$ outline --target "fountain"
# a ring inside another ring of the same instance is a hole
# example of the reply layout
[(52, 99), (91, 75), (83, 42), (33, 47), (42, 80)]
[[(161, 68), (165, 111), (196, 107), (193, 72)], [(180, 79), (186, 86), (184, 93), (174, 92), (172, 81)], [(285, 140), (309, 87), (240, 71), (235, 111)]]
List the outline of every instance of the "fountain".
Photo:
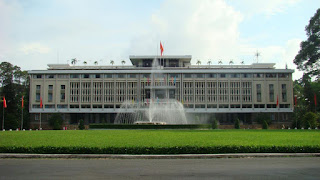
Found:
[[(121, 105), (118, 113), (115, 120), (115, 124), (187, 124), (184, 108), (182, 104), (171, 96), (169, 97), (169, 89), (175, 90), (175, 83), (170, 85), (166, 80), (167, 79), (162, 72), (157, 59), (154, 58), (151, 72), (151, 76), (146, 87), (145, 86), (145, 91), (148, 91), (149, 97), (147, 97), (142, 101), (136, 101), (138, 102), (130, 101), (126, 101)], [(163, 78), (160, 82), (159, 78)]]

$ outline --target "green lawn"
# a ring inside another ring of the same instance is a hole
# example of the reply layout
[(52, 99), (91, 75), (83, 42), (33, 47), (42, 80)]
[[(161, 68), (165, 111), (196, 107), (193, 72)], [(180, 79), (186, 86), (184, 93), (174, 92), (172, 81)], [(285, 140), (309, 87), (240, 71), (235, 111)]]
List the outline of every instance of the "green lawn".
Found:
[[(285, 147), (286, 149), (313, 148), (312, 152), (320, 152), (320, 131), (316, 130), (97, 130), (75, 131), (71, 130), (69, 131), (12, 131), (0, 132), (0, 152), (17, 152), (24, 151), (33, 153), (36, 152), (34, 149), (48, 148), (55, 149), (99, 149), (99, 153), (111, 153), (109, 148), (124, 149), (137, 149), (142, 150), (147, 148), (156, 149), (170, 149), (177, 148), (175, 149), (193, 147), (192, 153), (196, 153), (194, 149), (222, 148), (227, 147), (253, 149), (251, 150), (240, 150), (246, 152), (268, 152), (273, 150), (260, 150), (266, 147), (271, 148)], [(59, 153), (74, 152), (71, 150), (61, 150)], [(156, 152), (161, 154), (161, 151), (154, 151)], [(274, 150), (276, 153), (280, 150)], [(44, 154), (49, 151), (43, 151)], [(79, 153), (77, 150), (73, 153)], [(217, 152), (223, 152), (222, 150)], [(148, 152), (152, 154), (153, 152)]]

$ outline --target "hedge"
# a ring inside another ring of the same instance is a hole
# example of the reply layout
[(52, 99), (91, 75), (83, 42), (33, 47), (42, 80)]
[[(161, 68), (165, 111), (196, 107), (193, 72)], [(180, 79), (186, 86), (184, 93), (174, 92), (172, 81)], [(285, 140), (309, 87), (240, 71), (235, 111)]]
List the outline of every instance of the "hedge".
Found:
[(98, 147), (52, 147), (48, 146), (36, 147), (6, 147), (2, 146), (0, 149), (0, 153), (24, 153), (47, 154), (211, 154), (234, 153), (320, 153), (320, 146), (223, 146), (201, 147), (192, 146), (172, 147), (106, 147), (102, 148)]
[(177, 124), (162, 125), (144, 124), (91, 124), (90, 123), (89, 128), (94, 129), (212, 129), (212, 125), (210, 124), (181, 124), (175, 125)]

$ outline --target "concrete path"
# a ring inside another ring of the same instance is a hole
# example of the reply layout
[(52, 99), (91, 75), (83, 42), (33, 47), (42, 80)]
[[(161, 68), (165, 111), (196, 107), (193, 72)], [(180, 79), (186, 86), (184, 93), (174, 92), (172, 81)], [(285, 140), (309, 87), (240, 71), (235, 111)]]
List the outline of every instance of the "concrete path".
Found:
[(205, 159), (0, 159), (0, 179), (153, 179), (244, 179), (319, 179), (320, 175), (320, 157), (273, 157), (271, 158), (262, 157), (258, 158), (227, 158)]

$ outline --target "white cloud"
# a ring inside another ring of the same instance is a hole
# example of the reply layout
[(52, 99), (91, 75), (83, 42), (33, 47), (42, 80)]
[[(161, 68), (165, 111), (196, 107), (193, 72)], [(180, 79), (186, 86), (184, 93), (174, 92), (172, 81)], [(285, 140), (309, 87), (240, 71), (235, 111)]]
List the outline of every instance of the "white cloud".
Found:
[(259, 0), (251, 1), (253, 0), (244, 0), (240, 1), (236, 0), (231, 0), (231, 2), (235, 3), (240, 6), (242, 7), (242, 12), (249, 16), (256, 14), (262, 14), (267, 16), (271, 16), (277, 14), (277, 13), (281, 13), (287, 10), (291, 6), (296, 4), (302, 0), (269, 0), (265, 1)]
[[(238, 24), (242, 21), (243, 17), (241, 13), (236, 11), (221, 0), (209, 1), (211, 0), (195, 1), (190, 0), (186, 1), (176, 0), (178, 1), (165, 1), (161, 8), (153, 14), (151, 19), (150, 24), (146, 25), (146, 30), (138, 34), (132, 42), (132, 45), (130, 51), (131, 54), (157, 54), (160, 39), (164, 45), (164, 55), (175, 55), (179, 54), (184, 55), (189, 54), (193, 55), (194, 59), (209, 59), (207, 58), (215, 59), (222, 58), (224, 59), (235, 58), (234, 54), (240, 51)], [(178, 7), (180, 11), (176, 11)]]
[(25, 54), (27, 55), (32, 54), (45, 54), (49, 53), (51, 49), (48, 47), (40, 43), (36, 43), (37, 42), (33, 43), (30, 43), (21, 45), (20, 51), (21, 51)]

